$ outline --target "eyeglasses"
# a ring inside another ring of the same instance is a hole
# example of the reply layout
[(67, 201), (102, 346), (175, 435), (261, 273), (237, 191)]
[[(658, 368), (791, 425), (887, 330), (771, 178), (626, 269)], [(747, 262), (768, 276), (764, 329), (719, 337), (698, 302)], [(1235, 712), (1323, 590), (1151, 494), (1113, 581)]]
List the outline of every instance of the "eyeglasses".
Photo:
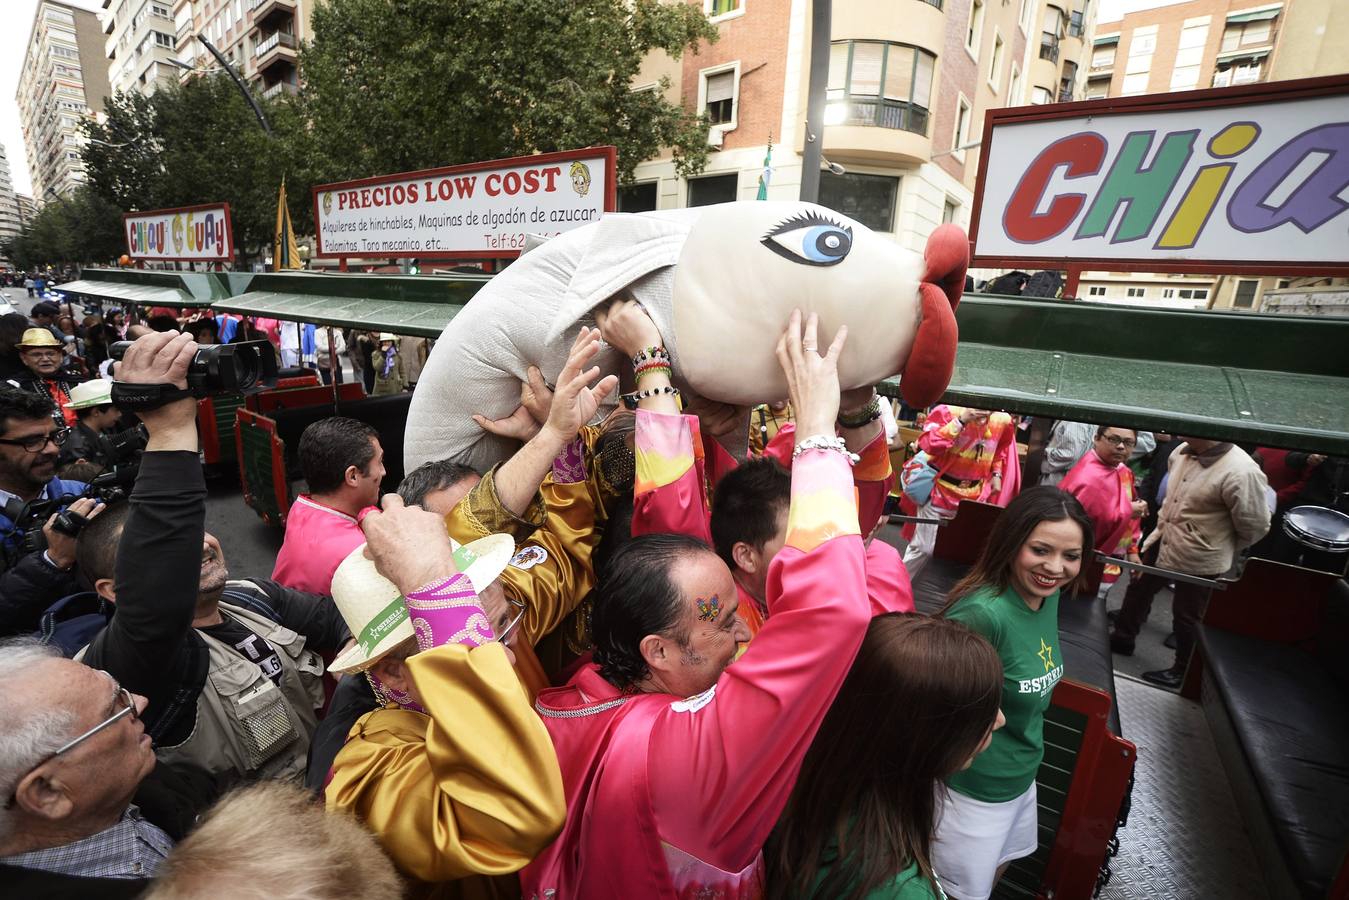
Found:
[(1111, 435), (1104, 435), (1102, 438), (1114, 447), (1127, 447), (1132, 448), (1136, 446), (1137, 441), (1134, 439), (1128, 439)]
[(516, 610), (515, 616), (498, 637), (497, 641), (504, 644), (508, 641), (514, 631), (523, 619), (527, 610), (527, 606), (523, 601), (510, 597), (506, 597), (507, 603)]
[[(120, 701), (123, 707), (97, 725), (66, 743), (34, 764), (19, 780), (46, 763), (72, 750), (83, 742), (127, 717), (137, 721), (139, 716), (133, 695), (125, 688), (118, 686), (115, 702)], [(10, 809), (16, 801), (17, 785), (16, 792), (10, 795), (4, 806), (5, 809)]]
[(70, 432), (70, 428), (60, 428), (46, 434), (29, 436), (24, 438), (14, 439), (0, 439), (0, 444), (6, 445), (17, 446), (29, 453), (40, 453), (49, 442), (60, 448), (66, 441)]
[(25, 354), (36, 358), (40, 357), (45, 358), (59, 358), (64, 355), (61, 350), (52, 348), (30, 348), (22, 351)]

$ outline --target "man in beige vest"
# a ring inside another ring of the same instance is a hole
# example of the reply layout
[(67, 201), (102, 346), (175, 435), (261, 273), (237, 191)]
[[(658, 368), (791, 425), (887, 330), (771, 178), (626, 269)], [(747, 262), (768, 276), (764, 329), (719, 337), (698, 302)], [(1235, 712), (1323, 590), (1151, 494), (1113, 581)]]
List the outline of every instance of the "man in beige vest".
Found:
[[(206, 489), (198, 456), (194, 401), (189, 397), (138, 413), (151, 436), (130, 502), (94, 520), (80, 535), (76, 555), (82, 572), (115, 611), (82, 654), (83, 662), (110, 673), (126, 688), (149, 699), (142, 718), (161, 761), (188, 761), (211, 772), (257, 777), (301, 778), (318, 708), (323, 704), (321, 652), (335, 652), (350, 643), (350, 633), (329, 598), (290, 590), (270, 581), (229, 581), (220, 542), (204, 530)], [(128, 351), (117, 372), (123, 381), (183, 386), (195, 346), (189, 336), (170, 332), (143, 336)]]
[[(1185, 442), (1169, 457), (1167, 494), (1159, 513), (1157, 527), (1144, 541), (1144, 561), (1162, 568), (1208, 578), (1216, 578), (1232, 568), (1240, 552), (1262, 538), (1269, 528), (1271, 512), (1266, 497), (1267, 479), (1250, 455), (1232, 444), (1197, 438), (1185, 438)], [(1176, 657), (1172, 668), (1142, 674), (1145, 680), (1171, 689), (1180, 687), (1197, 635), (1197, 626), (1208, 600), (1209, 589), (1177, 580), (1173, 600), (1173, 624), (1176, 640)], [(1110, 638), (1113, 652), (1132, 656), (1137, 635), (1149, 614), (1153, 597), (1167, 583), (1165, 577), (1147, 574), (1132, 578)]]

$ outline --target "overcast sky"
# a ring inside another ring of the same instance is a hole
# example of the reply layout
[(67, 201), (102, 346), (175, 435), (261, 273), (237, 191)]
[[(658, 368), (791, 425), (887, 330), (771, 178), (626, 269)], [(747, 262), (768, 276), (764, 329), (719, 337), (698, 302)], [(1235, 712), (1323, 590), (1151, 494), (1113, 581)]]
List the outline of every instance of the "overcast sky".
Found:
[[(9, 26), (0, 30), (0, 140), (4, 145), (15, 189), (19, 193), (31, 194), (31, 184), (22, 137), (18, 108), (15, 96), (38, 0), (1, 0)], [(1118, 21), (1125, 13), (1148, 8), (1170, 5), (1185, 0), (1101, 0), (1098, 16), (1100, 22)], [(101, 5), (95, 0), (64, 0), (70, 4), (98, 11)]]

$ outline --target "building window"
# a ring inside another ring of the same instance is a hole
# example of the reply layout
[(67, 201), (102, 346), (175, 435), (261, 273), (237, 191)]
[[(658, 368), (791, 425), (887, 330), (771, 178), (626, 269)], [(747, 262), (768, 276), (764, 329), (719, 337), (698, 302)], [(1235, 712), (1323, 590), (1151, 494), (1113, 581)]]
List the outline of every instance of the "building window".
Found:
[(1175, 295), (1175, 289), (1171, 288), (1165, 288), (1162, 292), (1163, 299), (1172, 299)]
[(1178, 295), (1180, 299), (1186, 299), (1203, 300), (1207, 299), (1208, 293), (1208, 289), (1178, 289)]
[(737, 196), (739, 174), (729, 174), (689, 179), (688, 183), (687, 206), (695, 207), (735, 201)]
[(995, 31), (988, 80), (989, 86), (996, 93), (999, 89), (1001, 83), (1000, 79), (1004, 53), (1004, 43), (1000, 34)]
[(1065, 59), (1062, 65), (1062, 75), (1060, 83), (1058, 98), (1059, 102), (1070, 102), (1074, 100), (1077, 72), (1077, 63)]
[(962, 148), (968, 143), (971, 114), (971, 108), (969, 102), (962, 96), (958, 96), (955, 124), (951, 147), (954, 155), (958, 159), (963, 159), (964, 152)]
[(819, 204), (844, 214), (878, 232), (893, 232), (899, 181), (897, 177), (852, 173), (838, 175), (822, 171), (819, 192)]
[(1071, 37), (1082, 37), (1084, 33), (1084, 14), (1083, 10), (1075, 10), (1070, 13), (1067, 34)]
[(947, 198), (944, 203), (943, 207), (942, 224), (958, 223), (960, 204), (952, 199)]
[(1220, 52), (1229, 52), (1245, 47), (1271, 44), (1274, 19), (1278, 14), (1275, 10), (1269, 17), (1251, 21), (1232, 21), (1236, 16), (1230, 17), (1225, 26)]
[(1285, 289), (1291, 287), (1291, 279), (1279, 279), (1276, 284), (1277, 289)]
[(1032, 0), (1021, 0), (1021, 4), (1018, 16), (1018, 25), (1024, 33), (1029, 34), (1035, 5)]
[(1055, 7), (1048, 5), (1045, 9), (1039, 54), (1039, 58), (1057, 63), (1059, 57), (1059, 44), (1065, 32), (1064, 12)]
[(977, 59), (980, 40), (983, 26), (985, 6), (984, 0), (972, 0), (971, 10), (968, 22), (965, 43), (966, 48)]
[(1040, 86), (1035, 86), (1032, 91), (1031, 102), (1034, 105), (1043, 105), (1053, 103), (1053, 94), (1047, 89)]
[(1157, 25), (1135, 28), (1131, 36), (1125, 76), (1122, 86), (1122, 95), (1128, 95), (1147, 93), (1151, 63), (1156, 44)]
[(1091, 61), (1091, 67), (1093, 70), (1102, 69), (1108, 69), (1113, 67), (1117, 48), (1117, 42), (1104, 45), (1099, 45), (1094, 47), (1093, 54)]
[(731, 68), (702, 73), (702, 89), (705, 97), (703, 108), (711, 124), (715, 126), (723, 126), (727, 131), (735, 127), (737, 115), (736, 102), (738, 74), (738, 63)]
[(1187, 21), (1182, 30), (1173, 68), (1170, 90), (1175, 91), (1194, 89), (1198, 84), (1204, 49), (1207, 41), (1209, 24), (1207, 18), (1196, 21)]
[(617, 193), (617, 211), (628, 213), (651, 211), (656, 210), (657, 204), (658, 182), (652, 181), (619, 187)]
[(1088, 295), (1102, 297), (1106, 295), (1106, 286), (1089, 286), (1088, 291)]
[(1128, 298), (1142, 298), (1146, 296), (1146, 289), (1139, 287), (1129, 287), (1126, 292)]
[(1220, 61), (1214, 73), (1212, 85), (1216, 87), (1222, 87), (1259, 82), (1262, 76), (1263, 55), (1257, 56)]
[(923, 135), (927, 134), (930, 101), (936, 57), (922, 50), (902, 44), (862, 41), (843, 41), (832, 44), (825, 125), (862, 125), (901, 129)]
[(1259, 284), (1259, 280), (1247, 279), (1238, 279), (1232, 307), (1248, 309), (1253, 308)]
[(1021, 90), (1021, 74), (1019, 69), (1014, 62), (1011, 68), (1011, 76), (1009, 82), (1009, 88), (1007, 97), (1008, 105), (1013, 106), (1020, 105), (1022, 101)]
[(706, 15), (713, 18), (743, 11), (743, 5), (742, 0), (705, 0), (704, 5), (704, 10)]

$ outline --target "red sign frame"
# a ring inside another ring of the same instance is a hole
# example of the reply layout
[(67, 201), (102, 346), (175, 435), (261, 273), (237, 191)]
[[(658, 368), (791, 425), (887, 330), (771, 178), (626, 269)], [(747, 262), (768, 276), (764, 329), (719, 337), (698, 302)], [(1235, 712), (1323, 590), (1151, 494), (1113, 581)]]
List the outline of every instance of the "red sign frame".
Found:
[[(529, 155), (384, 175), (348, 181), (317, 185), (311, 187), (311, 201), (315, 226), (316, 257), (345, 261), (353, 259), (385, 259), (409, 255), (401, 252), (371, 253), (330, 253), (323, 250), (319, 213), (319, 197), (325, 192), (365, 187), (416, 178), (437, 178), (452, 175), (529, 165), (602, 157), (606, 163), (609, 176), (603, 203), (603, 213), (616, 212), (617, 175), (616, 170), (616, 146), (606, 145), (573, 150)], [(522, 251), (518, 249), (475, 251), (416, 251), (416, 260), (474, 260), (518, 258)]]
[[(228, 201), (188, 206), (123, 213), (123, 235), (127, 242), (127, 256), (134, 260), (149, 262), (187, 262), (218, 263), (233, 262), (236, 256), (232, 228), (232, 215)], [(127, 220), (131, 218), (140, 218), (152, 216), (192, 212), (223, 209), (225, 216), (226, 241), (228, 248), (228, 257), (175, 257), (138, 255), (132, 252), (127, 229)]]
[(1349, 97), (1349, 74), (1182, 92), (994, 109), (986, 111), (982, 136), (980, 158), (974, 193), (976, 199), (970, 222), (971, 266), (993, 268), (1035, 268), (1051, 270), (1155, 272), (1160, 273), (1325, 276), (1349, 276), (1349, 260), (1319, 262), (1263, 260), (1177, 262), (1153, 258), (1127, 259), (1021, 255), (980, 255), (976, 246), (994, 127), (1010, 124), (1121, 113), (1164, 112), (1196, 108), (1213, 109), (1274, 100), (1294, 100), (1343, 94)]

